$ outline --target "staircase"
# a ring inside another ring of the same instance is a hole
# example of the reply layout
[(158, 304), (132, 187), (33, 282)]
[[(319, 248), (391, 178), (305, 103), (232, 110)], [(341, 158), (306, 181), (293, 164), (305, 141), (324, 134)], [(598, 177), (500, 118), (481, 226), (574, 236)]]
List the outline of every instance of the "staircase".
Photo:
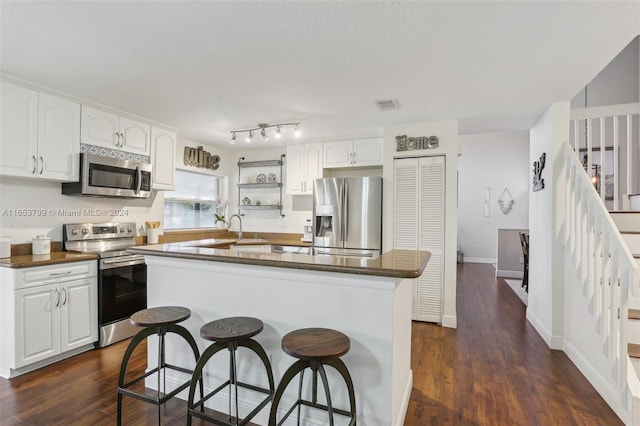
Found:
[[(628, 317), (627, 330), (628, 341), (627, 346), (627, 352), (629, 359), (628, 383), (631, 396), (631, 408), (633, 424), (640, 424), (640, 298), (630, 294), (629, 297), (627, 319)], [(635, 199), (640, 200), (640, 194), (631, 196), (629, 206), (638, 210), (622, 211), (610, 211), (611, 216), (628, 248), (631, 252), (636, 262), (640, 268), (640, 206), (636, 205)]]

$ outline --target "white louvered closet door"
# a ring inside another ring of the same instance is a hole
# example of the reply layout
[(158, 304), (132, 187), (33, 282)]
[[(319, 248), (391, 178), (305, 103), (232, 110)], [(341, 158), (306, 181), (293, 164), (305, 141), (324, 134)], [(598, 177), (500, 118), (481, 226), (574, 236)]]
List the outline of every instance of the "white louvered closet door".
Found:
[(417, 249), (431, 252), (431, 258), (422, 275), (412, 283), (412, 319), (416, 320), (441, 323), (442, 315), (444, 280), (444, 239), (445, 197), (445, 158), (441, 156), (400, 159), (395, 160), (395, 213), (394, 244), (396, 249)]
[[(418, 212), (419, 210), (417, 192), (418, 194), (418, 180), (419, 162), (417, 158), (409, 158), (394, 161), (394, 192), (395, 196), (394, 205), (394, 216), (395, 220), (394, 229), (394, 249), (418, 250)], [(416, 319), (417, 279), (411, 279), (412, 305), (412, 319)]]

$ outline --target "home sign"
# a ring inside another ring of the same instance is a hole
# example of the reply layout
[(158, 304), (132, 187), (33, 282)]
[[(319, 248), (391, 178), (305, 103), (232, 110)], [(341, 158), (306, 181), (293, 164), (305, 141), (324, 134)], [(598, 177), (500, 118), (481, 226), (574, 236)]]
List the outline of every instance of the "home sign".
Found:
[(197, 148), (185, 147), (184, 150), (184, 164), (190, 166), (209, 169), (214, 170), (218, 169), (220, 164), (220, 156), (212, 154), (204, 150), (202, 146), (198, 146)]
[(433, 149), (439, 147), (439, 139), (435, 136), (425, 137), (427, 136), (419, 137), (407, 137), (405, 134), (400, 136), (396, 136), (397, 147), (396, 151), (404, 151), (424, 149)]

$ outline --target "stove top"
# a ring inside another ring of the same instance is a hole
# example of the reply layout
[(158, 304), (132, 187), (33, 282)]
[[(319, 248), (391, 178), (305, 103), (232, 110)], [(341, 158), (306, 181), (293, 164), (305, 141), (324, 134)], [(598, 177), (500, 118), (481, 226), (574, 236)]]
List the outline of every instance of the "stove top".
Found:
[(89, 223), (67, 224), (63, 225), (63, 239), (64, 249), (68, 251), (74, 251), (97, 254), (101, 257), (111, 257), (127, 255), (126, 248), (135, 246), (136, 226), (135, 222), (110, 222), (108, 223)]

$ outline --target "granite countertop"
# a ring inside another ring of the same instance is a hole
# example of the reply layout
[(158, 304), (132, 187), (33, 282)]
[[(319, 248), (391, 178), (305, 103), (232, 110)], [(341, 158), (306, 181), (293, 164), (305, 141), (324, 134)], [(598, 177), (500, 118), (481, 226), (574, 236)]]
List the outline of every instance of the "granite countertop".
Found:
[[(286, 253), (252, 252), (236, 251), (227, 247), (232, 244), (236, 244), (236, 240), (230, 239), (208, 239), (175, 243), (139, 246), (128, 248), (129, 252), (139, 254), (241, 264), (289, 268), (294, 269), (311, 270), (402, 278), (415, 278), (421, 275), (429, 260), (431, 254), (426, 251), (402, 250), (391, 250), (374, 259), (349, 256), (310, 255)], [(260, 245), (277, 244), (272, 241), (247, 240), (243, 245)]]
[(46, 255), (34, 255), (30, 254), (22, 255), (18, 255), (0, 259), (0, 267), (19, 268), (42, 266), (65, 263), (91, 260), (95, 260), (99, 257), (94, 254), (85, 253), (67, 252), (58, 251), (60, 252), (52, 252)]

